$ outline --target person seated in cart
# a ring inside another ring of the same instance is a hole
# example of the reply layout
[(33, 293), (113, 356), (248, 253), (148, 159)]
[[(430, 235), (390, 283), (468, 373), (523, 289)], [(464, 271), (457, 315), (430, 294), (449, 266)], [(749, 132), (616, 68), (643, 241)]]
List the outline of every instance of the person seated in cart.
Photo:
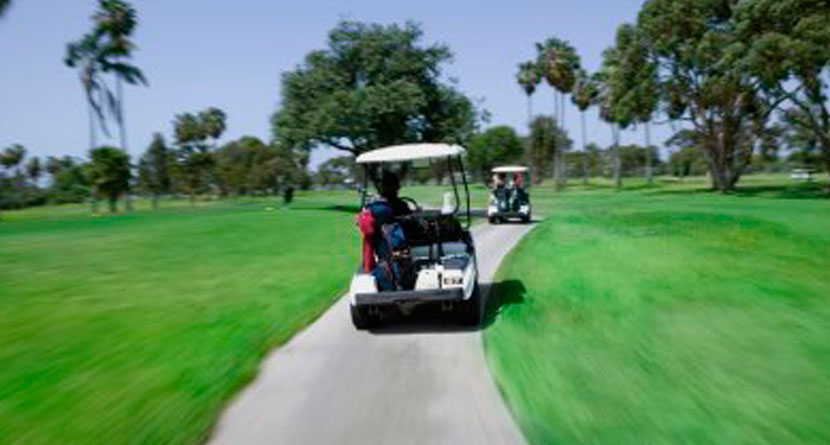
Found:
[(400, 187), (400, 180), (397, 174), (390, 171), (384, 170), (381, 175), (381, 178), (378, 185), (378, 192), (381, 198), (379, 201), (385, 202), (391, 209), (393, 217), (397, 217), (409, 215), (412, 211), (406, 201), (402, 200), (399, 196)]

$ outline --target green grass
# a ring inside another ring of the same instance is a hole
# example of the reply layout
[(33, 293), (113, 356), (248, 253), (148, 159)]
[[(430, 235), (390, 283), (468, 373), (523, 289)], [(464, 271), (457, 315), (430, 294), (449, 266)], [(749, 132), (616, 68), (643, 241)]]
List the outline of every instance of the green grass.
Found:
[(156, 443), (160, 444), (195, 443), (205, 438), (227, 399), (254, 375), (263, 355), (314, 319), (344, 292), (356, 263), (359, 241), (349, 206), (355, 203), (354, 193), (302, 193), (289, 209), (264, 200), (200, 203), (194, 209), (183, 203), (168, 203), (160, 212), (140, 211), (127, 215), (90, 217), (86, 206), (65, 206), (4, 213), (0, 230), (0, 443)]
[(642, 444), (646, 443), (809, 444), (830, 442), (830, 204), (815, 187), (792, 185), (780, 177), (745, 177), (740, 190), (731, 197), (702, 192), (704, 181), (649, 187), (630, 183), (629, 190), (617, 193), (605, 188), (574, 188), (558, 196), (543, 188), (536, 192), (536, 208), (544, 207), (549, 218), (538, 226), (503, 263), (499, 278), (512, 284), (499, 320), (485, 333), (487, 352), (496, 378), (523, 431), (532, 443)]

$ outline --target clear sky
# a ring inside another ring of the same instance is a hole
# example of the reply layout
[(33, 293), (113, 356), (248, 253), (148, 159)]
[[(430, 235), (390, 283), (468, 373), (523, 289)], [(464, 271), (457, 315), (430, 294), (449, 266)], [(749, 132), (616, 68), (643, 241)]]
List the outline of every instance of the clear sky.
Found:
[[(232, 2), (197, 0), (133, 0), (140, 19), (135, 38), (139, 47), (134, 60), (149, 78), (150, 88), (129, 87), (126, 96), (129, 151), (135, 156), (144, 151), (153, 133), (159, 131), (170, 139), (174, 114), (216, 106), (228, 112), (228, 129), (222, 141), (250, 134), (270, 140), (269, 116), (279, 107), (279, 73), (294, 68), (308, 51), (324, 47), (328, 31), (341, 19), (389, 23), (411, 19), (423, 25), (426, 42), (446, 42), (456, 55), (452, 64), (446, 67), (447, 75), (457, 79), (459, 88), (475, 99), (493, 115), (488, 125), (509, 124), (524, 133), (526, 126), (526, 98), (515, 82), (516, 64), (535, 55), (534, 43), (553, 35), (572, 41), (588, 70), (595, 70), (600, 64), (602, 50), (612, 43), (616, 27), (624, 21), (633, 21), (643, 0), (516, 0), (499, 2), (430, 0), (400, 2), (377, 0), (344, 1), (326, 0), (279, 1), (275, 0), (239, 0)], [(84, 156), (89, 146), (85, 102), (76, 73), (62, 64), (65, 44), (88, 31), (97, 0), (14, 0), (0, 23), (0, 148), (20, 142), (33, 154)], [(591, 112), (588, 118), (588, 138), (604, 146), (610, 139), (610, 131)], [(545, 85), (534, 95), (534, 109), (538, 114), (552, 108), (552, 91)], [(573, 139), (579, 143), (579, 118), (574, 108), (570, 108), (566, 122)], [(659, 144), (669, 135), (669, 128), (655, 128), (654, 143)], [(641, 132), (626, 131), (622, 142), (641, 142)], [(321, 151), (313, 156), (313, 164), (330, 155)]]

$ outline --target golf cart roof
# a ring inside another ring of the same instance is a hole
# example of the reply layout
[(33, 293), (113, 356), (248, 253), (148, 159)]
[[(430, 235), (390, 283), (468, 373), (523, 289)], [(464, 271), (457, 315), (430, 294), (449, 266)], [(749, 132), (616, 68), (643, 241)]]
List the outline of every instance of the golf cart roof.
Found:
[(356, 161), (358, 164), (379, 163), (388, 163), (399, 162), (423, 159), (438, 158), (463, 155), (467, 152), (463, 147), (456, 145), (428, 143), (423, 143), (419, 144), (408, 144), (392, 146), (371, 151), (364, 153), (357, 157)]
[(523, 173), (528, 171), (528, 168), (523, 166), (499, 166), (501, 167), (496, 167), (492, 169), (492, 173)]

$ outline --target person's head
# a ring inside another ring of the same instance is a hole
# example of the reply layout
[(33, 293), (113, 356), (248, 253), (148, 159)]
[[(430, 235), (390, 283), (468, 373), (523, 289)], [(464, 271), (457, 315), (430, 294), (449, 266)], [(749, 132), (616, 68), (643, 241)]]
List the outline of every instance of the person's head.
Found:
[(400, 189), (400, 181), (398, 176), (392, 172), (384, 170), (382, 173), (378, 189), (380, 195), (387, 199), (394, 199), (398, 197), (398, 193)]

